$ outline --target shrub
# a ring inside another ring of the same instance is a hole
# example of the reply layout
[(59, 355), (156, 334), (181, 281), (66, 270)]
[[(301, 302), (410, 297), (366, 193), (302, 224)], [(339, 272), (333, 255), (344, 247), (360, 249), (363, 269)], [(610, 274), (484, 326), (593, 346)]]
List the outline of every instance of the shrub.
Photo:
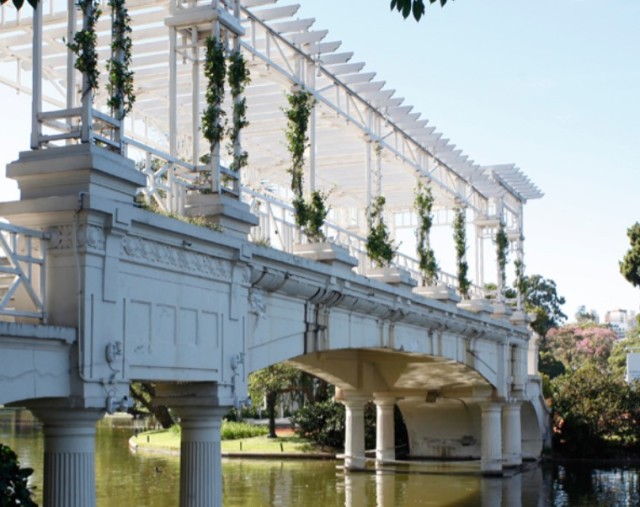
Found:
[(0, 444), (0, 505), (3, 507), (18, 506), (27, 507), (36, 507), (37, 505), (31, 498), (31, 492), (28, 487), (28, 478), (33, 473), (33, 469), (20, 467), (17, 456), (14, 451), (4, 444)]

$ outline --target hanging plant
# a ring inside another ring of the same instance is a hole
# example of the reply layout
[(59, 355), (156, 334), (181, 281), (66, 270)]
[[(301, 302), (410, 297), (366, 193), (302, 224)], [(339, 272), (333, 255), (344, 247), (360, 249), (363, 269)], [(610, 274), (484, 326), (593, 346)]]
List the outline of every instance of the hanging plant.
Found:
[(225, 113), (222, 109), (222, 105), (224, 98), (224, 91), (226, 72), (226, 67), (224, 51), (224, 45), (216, 38), (211, 36), (206, 38), (206, 49), (204, 73), (208, 81), (206, 93), (205, 97), (206, 101), (206, 107), (201, 117), (203, 137), (210, 143), (210, 154), (214, 152), (216, 147), (220, 145), (224, 134), (226, 121), (224, 120)]
[(287, 147), (291, 157), (291, 165), (288, 170), (291, 177), (291, 189), (294, 195), (293, 203), (296, 225), (300, 227), (310, 242), (320, 242), (326, 239), (322, 229), (329, 210), (327, 204), (328, 194), (320, 191), (313, 191), (308, 201), (304, 199), (303, 185), (304, 171), (304, 153), (309, 144), (308, 129), (312, 110), (315, 104), (315, 100), (311, 93), (303, 89), (299, 89), (286, 96), (290, 107), (284, 111), (288, 121), (285, 133), (287, 141)]
[(525, 297), (527, 292), (527, 281), (524, 272), (525, 267), (523, 262), (519, 259), (514, 261), (515, 273), (515, 281), (514, 285), (517, 292), (518, 304), (518, 309), (521, 309)]
[(83, 74), (87, 78), (88, 88), (83, 90), (83, 96), (97, 89), (99, 85), (98, 54), (96, 48), (97, 43), (96, 26), (101, 13), (100, 4), (100, 0), (79, 0), (78, 5), (83, 13), (84, 19), (83, 29), (75, 33), (73, 42), (67, 43), (67, 47), (76, 54), (75, 68)]
[(230, 166), (230, 170), (238, 171), (247, 165), (248, 159), (248, 153), (240, 148), (239, 144), (241, 130), (248, 126), (249, 123), (246, 118), (246, 99), (243, 95), (246, 87), (250, 82), (250, 74), (245, 59), (240, 50), (232, 52), (229, 58), (228, 81), (233, 102), (233, 123), (228, 132), (230, 142), (227, 147), (228, 154), (233, 157), (233, 161)]
[(439, 267), (435, 257), (435, 253), (430, 244), (430, 231), (433, 224), (433, 214), (432, 212), (434, 200), (431, 188), (430, 186), (426, 186), (419, 180), (418, 185), (415, 192), (414, 205), (418, 218), (418, 226), (416, 231), (417, 247), (417, 251), (419, 262), (419, 266), (422, 276), (422, 281), (423, 285), (435, 285), (438, 280), (438, 271)]
[(131, 35), (132, 31), (131, 24), (131, 19), (125, 4), (125, 0), (109, 0), (108, 4), (112, 10), (112, 40), (111, 44), (112, 56), (107, 62), (107, 69), (109, 76), (107, 87), (110, 97), (106, 104), (111, 108), (113, 116), (121, 121), (130, 112), (135, 101), (133, 73), (130, 69), (132, 57), (131, 53), (132, 45)]
[[(503, 223), (501, 222), (495, 237), (496, 247), (496, 253), (499, 273), (498, 273), (501, 291), (503, 292), (506, 286), (506, 269), (509, 241)], [(502, 294), (498, 295), (502, 297)]]
[(391, 239), (388, 229), (384, 220), (384, 206), (387, 200), (382, 196), (376, 196), (373, 200), (368, 213), (369, 231), (367, 238), (366, 248), (367, 254), (377, 267), (389, 267), (396, 253), (398, 248)]
[(461, 206), (456, 208), (454, 222), (454, 238), (456, 254), (458, 289), (461, 297), (467, 300), (470, 296), (469, 291), (471, 284), (468, 278), (468, 264), (465, 259), (467, 247), (466, 242), (466, 212), (464, 207)]

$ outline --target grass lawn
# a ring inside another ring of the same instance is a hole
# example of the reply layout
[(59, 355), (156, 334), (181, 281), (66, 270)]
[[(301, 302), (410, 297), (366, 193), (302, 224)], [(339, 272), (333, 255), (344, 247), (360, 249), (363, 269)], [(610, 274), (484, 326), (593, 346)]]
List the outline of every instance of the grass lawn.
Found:
[[(221, 445), (223, 453), (241, 453), (239, 452), (272, 454), (283, 453), (321, 453), (328, 452), (314, 444), (294, 435), (286, 435), (273, 439), (262, 436), (230, 440), (223, 440)], [(172, 429), (144, 432), (137, 435), (135, 441), (140, 449), (164, 449), (176, 451), (180, 450), (180, 433)]]

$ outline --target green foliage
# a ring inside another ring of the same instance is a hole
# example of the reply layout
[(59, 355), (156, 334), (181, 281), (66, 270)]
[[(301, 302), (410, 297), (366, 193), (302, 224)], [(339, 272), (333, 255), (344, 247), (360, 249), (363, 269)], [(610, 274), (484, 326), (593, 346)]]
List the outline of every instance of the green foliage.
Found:
[(28, 487), (28, 478), (33, 474), (33, 469), (20, 467), (19, 461), (14, 451), (7, 446), (0, 443), (0, 507), (20, 506), (25, 507), (35, 507), (38, 505), (31, 499), (31, 492)]
[(434, 200), (431, 187), (424, 185), (420, 180), (415, 192), (414, 201), (414, 208), (418, 217), (418, 226), (416, 230), (417, 246), (417, 250), (420, 270), (422, 275), (422, 283), (425, 285), (435, 285), (438, 280), (438, 273), (439, 267), (435, 257), (435, 253), (430, 244), (430, 231), (433, 224), (433, 208)]
[(100, 8), (100, 0), (79, 0), (78, 5), (86, 19), (86, 25), (80, 30), (75, 33), (73, 42), (68, 42), (67, 47), (76, 54), (75, 68), (86, 76), (88, 81), (88, 89), (83, 90), (83, 94), (89, 93), (98, 88), (99, 84), (99, 77), (97, 43), (96, 25), (102, 12)]
[(243, 55), (240, 50), (232, 52), (229, 58), (228, 81), (233, 102), (233, 122), (231, 127), (228, 132), (230, 142), (227, 147), (228, 153), (233, 157), (233, 161), (230, 166), (230, 170), (238, 171), (247, 165), (248, 161), (248, 152), (239, 149), (240, 134), (242, 130), (249, 125), (246, 115), (246, 99), (243, 95), (247, 85), (250, 83), (250, 73)]
[(523, 285), (526, 289), (524, 293), (525, 309), (527, 312), (534, 313), (535, 317), (531, 324), (535, 332), (543, 338), (552, 327), (557, 327), (568, 317), (562, 312), (561, 307), (565, 302), (565, 298), (558, 295), (556, 284), (553, 280), (543, 278), (541, 275), (532, 275), (523, 277)]
[[(306, 405), (294, 413), (291, 419), (296, 434), (321, 446), (340, 450), (344, 449), (345, 427), (345, 406), (333, 400), (328, 400)], [(376, 417), (374, 403), (368, 403), (365, 407), (365, 447), (369, 449), (375, 447), (375, 423)]]
[(240, 422), (223, 420), (221, 428), (221, 440), (232, 440), (266, 435), (268, 433), (268, 429), (266, 426), (251, 424)]
[(315, 101), (312, 94), (302, 88), (287, 95), (289, 107), (285, 112), (287, 119), (287, 126), (285, 132), (288, 150), (291, 156), (291, 165), (288, 170), (291, 177), (291, 189), (294, 195), (293, 204), (296, 225), (300, 227), (310, 242), (320, 242), (326, 239), (322, 230), (329, 208), (326, 203), (328, 198), (328, 194), (317, 190), (311, 193), (309, 199), (305, 201), (303, 188), (304, 166), (304, 154), (309, 142), (308, 131), (311, 114)]
[(588, 362), (593, 364), (600, 372), (608, 372), (608, 360), (614, 344), (617, 340), (617, 335), (611, 328), (588, 322), (583, 324), (571, 324), (549, 330), (541, 348), (542, 352), (548, 352), (557, 360), (561, 361), (566, 371), (576, 370)]
[(497, 262), (499, 270), (498, 274), (502, 289), (504, 291), (506, 284), (506, 268), (508, 253), (509, 241), (505, 229), (504, 224), (501, 222), (495, 237)]
[(130, 70), (132, 57), (131, 53), (132, 45), (131, 35), (132, 31), (131, 24), (131, 19), (125, 4), (125, 0), (109, 0), (108, 4), (112, 10), (112, 40), (111, 44), (112, 56), (107, 62), (107, 70), (109, 75), (107, 87), (110, 97), (107, 102), (113, 113), (114, 117), (121, 120), (130, 112), (136, 99), (134, 91), (133, 71)]
[(369, 225), (369, 232), (367, 238), (366, 248), (367, 254), (377, 267), (388, 267), (391, 263), (396, 253), (398, 248), (391, 239), (386, 223), (384, 221), (384, 206), (387, 200), (382, 196), (376, 196), (373, 200), (369, 209), (368, 217)]
[(624, 379), (626, 372), (626, 363), (627, 353), (631, 351), (640, 351), (640, 330), (637, 326), (632, 330), (630, 331), (624, 339), (615, 342), (611, 351), (608, 361), (608, 365), (612, 375), (618, 379)]
[(461, 206), (456, 208), (454, 222), (454, 238), (456, 254), (457, 270), (458, 290), (462, 298), (467, 299), (470, 297), (469, 291), (471, 286), (468, 276), (469, 267), (465, 259), (467, 247), (466, 242), (466, 209)]
[(581, 457), (602, 456), (613, 451), (622, 450), (637, 449), (640, 437), (640, 391), (635, 383), (630, 385), (619, 379), (600, 371), (595, 364), (588, 362), (577, 370), (558, 377), (552, 381), (553, 401), (552, 413), (554, 429), (554, 441), (556, 449), (562, 453)]
[(640, 223), (637, 222), (629, 228), (628, 227), (627, 233), (630, 243), (630, 247), (623, 259), (623, 261), (619, 262), (619, 268), (622, 275), (635, 287), (640, 287)]
[(205, 98), (206, 100), (206, 107), (202, 115), (202, 129), (203, 135), (210, 145), (210, 153), (212, 153), (221, 142), (224, 134), (226, 121), (224, 118), (225, 113), (222, 109), (222, 105), (224, 98), (224, 90), (226, 74), (226, 67), (224, 51), (224, 46), (217, 38), (209, 36), (206, 40), (206, 53), (204, 70), (205, 76), (208, 80)]
[[(425, 7), (424, 0), (391, 0), (390, 7), (391, 10), (397, 10), (406, 19), (411, 13), (417, 22), (418, 22), (425, 13)], [(443, 6), (447, 4), (447, 0), (427, 0), (432, 4), (439, 1), (440, 5)]]

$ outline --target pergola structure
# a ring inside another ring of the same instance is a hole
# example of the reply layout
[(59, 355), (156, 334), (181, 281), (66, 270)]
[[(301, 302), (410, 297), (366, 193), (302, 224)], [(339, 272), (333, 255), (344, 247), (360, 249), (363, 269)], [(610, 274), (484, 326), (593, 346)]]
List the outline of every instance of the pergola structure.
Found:
[[(51, 149), (68, 143), (97, 142), (128, 155), (149, 176), (145, 193), (165, 212), (182, 214), (187, 192), (196, 190), (198, 173), (211, 167), (201, 162), (208, 149), (200, 128), (206, 90), (204, 71), (205, 39), (213, 33), (230, 48), (240, 49), (248, 62), (252, 80), (246, 91), (248, 126), (241, 135), (242, 148), (249, 153), (248, 166), (242, 171), (240, 196), (260, 219), (260, 225), (252, 230), (251, 239), (268, 241), (273, 247), (291, 251), (294, 242), (303, 240), (293, 220), (288, 169), (291, 163), (284, 136), (286, 97), (293, 87), (305, 87), (317, 101), (310, 120), (310, 144), (306, 156), (305, 185), (308, 192), (318, 189), (329, 193), (330, 213), (325, 235), (344, 245), (360, 260), (359, 270), (365, 273), (370, 263), (366, 260), (367, 210), (374, 196), (385, 195), (387, 223), (393, 226), (399, 216), (405, 226), (415, 226), (414, 192), (418, 179), (430, 185), (435, 197), (436, 224), (450, 224), (453, 208), (465, 206), (470, 230), (475, 232), (475, 294), (484, 285), (484, 243), (494, 238), (500, 224), (505, 226), (511, 249), (520, 261), (523, 256), (523, 208), (527, 200), (542, 197), (540, 190), (514, 165), (481, 166), (473, 161), (401, 98), (339, 42), (331, 39), (327, 30), (315, 28), (313, 19), (296, 18), (299, 6), (274, 0), (228, 0), (190, 1), (128, 0), (127, 5), (132, 21), (132, 56), (136, 101), (130, 116), (123, 122), (113, 118), (106, 104), (105, 60), (111, 56), (111, 29), (110, 8), (105, 1), (97, 27), (100, 85), (93, 99), (83, 91), (82, 75), (74, 69), (75, 55), (66, 45), (83, 25), (82, 14), (72, 0), (43, 0), (35, 14), (28, 6), (19, 11), (5, 3), (0, 10), (0, 82), (33, 95), (32, 149)], [(213, 168), (214, 190), (222, 190), (221, 181), (233, 176), (227, 169), (231, 158), (222, 148), (219, 166)], [(415, 252), (398, 253), (395, 261), (419, 278)], [(454, 277), (443, 274), (441, 279), (454, 286)], [(228, 92), (224, 108), (230, 112), (232, 107)], [(436, 252), (436, 256), (453, 256), (453, 252)]]

